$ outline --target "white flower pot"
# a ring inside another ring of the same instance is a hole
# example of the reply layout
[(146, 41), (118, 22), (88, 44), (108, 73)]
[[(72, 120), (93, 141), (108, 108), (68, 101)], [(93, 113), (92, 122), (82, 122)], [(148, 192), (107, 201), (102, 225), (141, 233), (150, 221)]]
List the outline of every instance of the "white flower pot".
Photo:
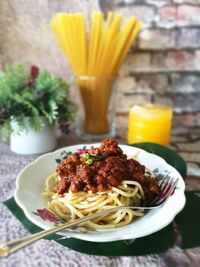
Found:
[(10, 137), (10, 149), (14, 152), (20, 154), (35, 154), (44, 153), (53, 150), (56, 146), (57, 144), (56, 139), (55, 128), (54, 126), (49, 124), (47, 120), (43, 119), (44, 124), (44, 128), (39, 132), (34, 131), (36, 130), (30, 128), (28, 131), (21, 131), (19, 135), (19, 133), (17, 133), (19, 128), (17, 122), (15, 121), (12, 122), (12, 126), (14, 130)]

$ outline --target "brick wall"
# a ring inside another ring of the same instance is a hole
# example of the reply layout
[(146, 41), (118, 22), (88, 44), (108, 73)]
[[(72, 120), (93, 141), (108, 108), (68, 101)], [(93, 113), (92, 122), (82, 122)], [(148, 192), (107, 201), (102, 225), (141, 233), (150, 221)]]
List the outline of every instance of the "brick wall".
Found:
[[(120, 91), (119, 99), (124, 101), (119, 101), (120, 105), (118, 111), (121, 116), (127, 112), (127, 105), (135, 103), (152, 102), (163, 104), (170, 104), (174, 105), (175, 114), (174, 119), (174, 124), (193, 127), (200, 125), (200, 0), (137, 0), (116, 0), (113, 4), (113, 9), (120, 12), (125, 16), (136, 15), (143, 23), (142, 30), (138, 39), (121, 71), (120, 87), (124, 89)], [(102, 9), (106, 10), (106, 0), (101, 3)]]

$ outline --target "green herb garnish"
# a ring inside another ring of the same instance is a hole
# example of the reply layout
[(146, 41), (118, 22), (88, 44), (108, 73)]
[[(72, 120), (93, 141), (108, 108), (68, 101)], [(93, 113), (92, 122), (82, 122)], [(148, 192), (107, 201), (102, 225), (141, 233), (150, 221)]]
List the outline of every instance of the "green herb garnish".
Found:
[(88, 159), (86, 162), (86, 164), (91, 165), (95, 162), (91, 159)]
[(85, 153), (80, 155), (85, 159), (89, 159), (90, 158), (90, 154), (89, 153)]
[(97, 155), (93, 155), (88, 153), (84, 153), (80, 155), (86, 160), (85, 163), (89, 165), (92, 165), (95, 161), (99, 161), (107, 159), (106, 158), (105, 156)]
[(107, 158), (105, 156), (97, 155), (90, 155), (91, 158), (94, 159), (98, 161), (104, 160)]

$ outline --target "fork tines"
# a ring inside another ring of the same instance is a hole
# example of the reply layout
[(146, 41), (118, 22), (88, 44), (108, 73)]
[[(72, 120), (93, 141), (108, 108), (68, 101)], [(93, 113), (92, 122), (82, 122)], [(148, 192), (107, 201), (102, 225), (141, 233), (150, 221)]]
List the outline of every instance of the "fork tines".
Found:
[(158, 206), (156, 205), (161, 205), (163, 203), (173, 194), (175, 189), (178, 182), (178, 178), (176, 179), (167, 177), (167, 179), (166, 180), (166, 176), (161, 183), (160, 186), (161, 192), (159, 196), (154, 199), (151, 203), (151, 205)]

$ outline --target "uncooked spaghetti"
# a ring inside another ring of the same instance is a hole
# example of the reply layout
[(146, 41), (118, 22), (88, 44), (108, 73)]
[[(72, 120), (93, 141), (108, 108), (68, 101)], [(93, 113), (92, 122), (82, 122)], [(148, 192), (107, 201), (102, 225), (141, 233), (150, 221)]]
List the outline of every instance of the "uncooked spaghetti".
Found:
[(118, 74), (119, 70), (127, 55), (129, 48), (133, 43), (140, 29), (140, 23), (135, 17), (131, 17), (123, 23), (121, 14), (109, 12), (107, 16), (106, 22), (104, 22), (104, 16), (102, 12), (93, 12), (91, 16), (91, 25), (89, 29), (86, 28), (86, 19), (84, 15), (80, 13), (61, 13), (57, 14), (52, 18), (51, 25), (53, 31), (60, 46), (68, 60), (77, 79), (84, 107), (85, 113), (84, 128), (87, 133), (103, 134), (109, 131), (109, 125), (107, 116), (110, 99), (112, 93), (113, 85)]

